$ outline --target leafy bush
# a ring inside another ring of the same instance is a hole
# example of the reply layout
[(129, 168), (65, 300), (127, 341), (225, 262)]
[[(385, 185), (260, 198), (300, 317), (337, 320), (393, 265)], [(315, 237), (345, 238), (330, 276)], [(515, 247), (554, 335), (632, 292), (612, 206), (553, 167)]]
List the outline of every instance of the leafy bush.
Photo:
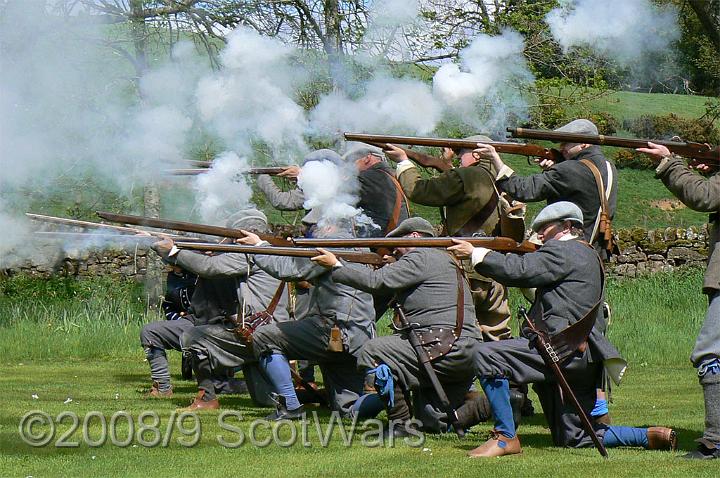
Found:
[(647, 170), (654, 169), (656, 165), (647, 155), (637, 152), (631, 149), (617, 149), (614, 155), (613, 159), (617, 168), (620, 169), (632, 169)]
[(628, 130), (639, 138), (660, 139), (668, 140), (675, 136), (679, 136), (685, 140), (714, 144), (720, 143), (720, 130), (714, 127), (713, 123), (709, 118), (691, 119), (679, 117), (675, 114), (671, 113), (663, 116), (651, 115), (645, 115), (635, 119), (623, 121), (623, 129)]

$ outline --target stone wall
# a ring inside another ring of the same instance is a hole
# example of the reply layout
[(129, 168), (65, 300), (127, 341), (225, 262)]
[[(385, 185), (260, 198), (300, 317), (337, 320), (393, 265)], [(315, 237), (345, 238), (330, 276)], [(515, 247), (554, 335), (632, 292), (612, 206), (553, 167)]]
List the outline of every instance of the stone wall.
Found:
[[(671, 271), (678, 267), (704, 267), (708, 252), (708, 236), (707, 225), (699, 228), (671, 228), (656, 230), (647, 230), (640, 228), (617, 230), (616, 237), (621, 254), (614, 257), (608, 267), (609, 273), (614, 276), (633, 277), (658, 271)], [(104, 275), (125, 276), (139, 281), (143, 279), (146, 272), (148, 249), (129, 244), (125, 246), (102, 250), (47, 249), (41, 256), (49, 259), (42, 263), (35, 263), (28, 261), (16, 267), (2, 271), (6, 274), (24, 273), (40, 277), (55, 275), (86, 277)], [(286, 225), (274, 226), (274, 233), (282, 237), (298, 235), (299, 231), (294, 227)]]
[(133, 245), (104, 249), (90, 249), (78, 250), (70, 248), (61, 249), (46, 247), (38, 257), (43, 257), (45, 260), (27, 260), (10, 269), (0, 270), (0, 274), (11, 275), (21, 273), (36, 277), (64, 276), (71, 277), (119, 276), (133, 279), (137, 281), (143, 281), (146, 272), (148, 249), (144, 247), (137, 247)]
[(626, 277), (635, 277), (646, 273), (660, 271), (671, 271), (678, 267), (704, 267), (709, 251), (707, 224), (701, 227), (672, 228), (653, 230), (647, 230), (639, 228), (620, 230), (615, 235), (620, 251), (620, 255), (613, 258), (608, 268), (611, 274)]

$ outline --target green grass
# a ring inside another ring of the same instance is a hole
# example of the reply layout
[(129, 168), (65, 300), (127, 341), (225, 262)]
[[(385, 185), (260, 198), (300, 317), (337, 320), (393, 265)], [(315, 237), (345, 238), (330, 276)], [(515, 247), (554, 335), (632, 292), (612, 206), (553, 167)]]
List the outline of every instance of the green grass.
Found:
[[(30, 410), (41, 410), (55, 417), (62, 411), (72, 411), (82, 418), (90, 411), (100, 411), (108, 420), (116, 411), (126, 411), (136, 419), (142, 411), (151, 410), (159, 413), (161, 436), (165, 436), (165, 427), (173, 410), (187, 403), (194, 391), (194, 384), (178, 380), (174, 399), (159, 401), (141, 400), (141, 389), (146, 383), (146, 365), (138, 359), (115, 362), (44, 363), (23, 364), (6, 361), (0, 383), (8, 399), (0, 415), (0, 468), (3, 476), (219, 476), (231, 473), (237, 476), (364, 476), (370, 467), (390, 476), (423, 476), (501, 474), (505, 476), (577, 476), (578, 470), (592, 470), (592, 476), (711, 476), (716, 473), (716, 464), (683, 462), (674, 453), (624, 449), (610, 450), (610, 460), (603, 461), (593, 449), (571, 450), (552, 447), (549, 432), (540, 416), (529, 419), (519, 430), (524, 449), (524, 456), (480, 461), (465, 458), (466, 451), (482, 442), (490, 428), (489, 424), (477, 425), (463, 440), (452, 436), (428, 436), (422, 448), (412, 448), (401, 443), (392, 448), (364, 448), (358, 440), (349, 448), (344, 447), (337, 431), (327, 448), (322, 447), (312, 424), (307, 436), (312, 446), (306, 449), (299, 443), (286, 449), (272, 444), (266, 448), (253, 447), (248, 439), (240, 449), (226, 449), (218, 443), (216, 436), (221, 433), (228, 441), (238, 436), (220, 429), (217, 424), (219, 412), (201, 414), (202, 440), (192, 448), (184, 448), (175, 441), (182, 436), (176, 430), (167, 447), (146, 448), (140, 445), (121, 448), (108, 442), (94, 449), (83, 443), (81, 428), (68, 438), (81, 443), (78, 448), (31, 447), (20, 441), (17, 427), (21, 417)], [(647, 366), (633, 369), (627, 374), (623, 386), (615, 390), (612, 412), (615, 423), (638, 426), (669, 424), (678, 429), (682, 450), (693, 449), (694, 439), (702, 430), (702, 412), (700, 390), (690, 368)], [(252, 408), (245, 396), (221, 397), (222, 408), (239, 410), (244, 416), (239, 428), (249, 437), (249, 422), (266, 414), (269, 410)], [(67, 419), (56, 427), (56, 439), (70, 428)], [(102, 435), (96, 420), (89, 430), (91, 439)], [(126, 425), (119, 427), (118, 437), (125, 437), (128, 430)], [(328, 414), (320, 412), (320, 423), (326, 427)], [(289, 439), (289, 430), (285, 425), (280, 436)], [(261, 428), (257, 438), (264, 438), (270, 434)], [(69, 396), (73, 402), (63, 404)]]
[(711, 99), (711, 97), (686, 95), (618, 91), (590, 102), (592, 109), (606, 112), (615, 116), (618, 120), (631, 119), (646, 115), (664, 115), (672, 113), (682, 117), (695, 118), (702, 116), (705, 111), (705, 102)]
[[(190, 449), (177, 444), (175, 432), (168, 448), (118, 447), (108, 442), (96, 449), (83, 444), (80, 448), (30, 447), (20, 441), (18, 430), (19, 419), (30, 410), (41, 410), (55, 417), (62, 411), (73, 411), (81, 417), (97, 409), (109, 420), (113, 413), (124, 410), (136, 418), (143, 410), (154, 410), (160, 415), (162, 437), (172, 410), (189, 402), (196, 390), (195, 384), (174, 376), (176, 395), (169, 401), (143, 401), (141, 392), (149, 385), (148, 368), (137, 339), (141, 324), (159, 317), (154, 312), (147, 312), (135, 285), (123, 282), (58, 280), (48, 283), (41, 280), (16, 277), (0, 281), (0, 387), (7, 398), (0, 414), (0, 476), (101, 476), (194, 475), (213, 476), (221, 474), (283, 476), (357, 476), (368, 473), (368, 465), (394, 476), (437, 476), (449, 472), (457, 476), (499, 473), (509, 476), (576, 476), (579, 469), (590, 469), (603, 476), (712, 476), (715, 464), (691, 463), (677, 459), (675, 454), (628, 449), (610, 450), (611, 459), (604, 463), (593, 450), (566, 450), (552, 447), (549, 432), (540, 416), (530, 419), (520, 430), (525, 456), (499, 460), (475, 461), (464, 458), (464, 452), (482, 442), (491, 425), (478, 425), (463, 441), (453, 436), (429, 436), (421, 449), (400, 444), (394, 448), (344, 447), (337, 432), (327, 449), (322, 447), (312, 424), (309, 430), (310, 446), (256, 448), (248, 442), (240, 449), (227, 449), (218, 444), (216, 436), (237, 437), (217, 426), (218, 412), (201, 415), (202, 441)], [(671, 425), (679, 431), (682, 448), (689, 451), (703, 427), (702, 401), (697, 381), (687, 359), (705, 310), (705, 298), (699, 293), (703, 273), (695, 269), (679, 273), (609, 282), (608, 295), (615, 311), (609, 335), (631, 364), (622, 386), (614, 389), (613, 423), (636, 426)], [(221, 397), (223, 408), (241, 411), (244, 418), (239, 428), (249, 437), (249, 421), (264, 416), (269, 410), (253, 407), (245, 396)], [(179, 371), (179, 353), (170, 353), (171, 371)], [(57, 425), (56, 439), (70, 427), (68, 419)], [(90, 438), (102, 435), (98, 421), (92, 423)], [(523, 300), (513, 292), (511, 300), (514, 309)], [(84, 441), (80, 429), (70, 437), (71, 441)], [(320, 424), (327, 426), (328, 414), (320, 411)], [(280, 435), (288, 439), (290, 431), (286, 426)], [(67, 309), (66, 321), (57, 319)], [(261, 429), (258, 438), (268, 436)], [(375, 430), (365, 427), (359, 433)]]

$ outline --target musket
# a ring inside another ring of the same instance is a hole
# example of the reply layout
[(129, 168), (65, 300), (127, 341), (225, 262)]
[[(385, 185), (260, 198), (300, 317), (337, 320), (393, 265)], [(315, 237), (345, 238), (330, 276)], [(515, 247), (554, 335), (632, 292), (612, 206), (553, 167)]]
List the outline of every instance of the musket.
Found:
[[(79, 242), (90, 243), (95, 242), (111, 244), (116, 244), (139, 243), (149, 245), (158, 241), (159, 237), (156, 235), (141, 235), (121, 234), (89, 233), (57, 231), (35, 231), (34, 234), (36, 238), (51, 240), (58, 240), (64, 242)], [(172, 236), (173, 242), (194, 241), (200, 241), (200, 238), (193, 238), (182, 236)]]
[(109, 231), (123, 234), (129, 237), (132, 235), (141, 235), (148, 234), (156, 238), (166, 237), (178, 241), (188, 240), (193, 241), (201, 240), (198, 238), (151, 231), (147, 231), (135, 228), (105, 224), (79, 220), (29, 213), (25, 215), (32, 220), (42, 222), (86, 229), (93, 229)]
[[(108, 212), (96, 211), (98, 216), (111, 222), (157, 228), (167, 229), (198, 234), (231, 238), (244, 238), (245, 236), (240, 230), (230, 228), (194, 223), (179, 221), (151, 218), (142, 216), (118, 214)], [(275, 246), (293, 246), (290, 242), (285, 239), (266, 234), (257, 234), (261, 239), (266, 241)]]
[(536, 251), (539, 246), (528, 241), (519, 243), (510, 238), (502, 237), (393, 237), (391, 238), (344, 238), (340, 239), (324, 238), (291, 238), (290, 241), (297, 246), (312, 247), (365, 248), (385, 248), (390, 249), (400, 247), (424, 247), (445, 248), (455, 245), (453, 239), (466, 241), (477, 247), (484, 247), (499, 252), (510, 252), (518, 254), (528, 253)]
[[(384, 148), (386, 144), (400, 144), (417, 146), (436, 147), (447, 147), (457, 151), (465, 149), (476, 149), (479, 141), (473, 141), (461, 139), (445, 138), (438, 138), (403, 136), (376, 135), (353, 133), (345, 133), (345, 138), (349, 141), (358, 141)], [(560, 151), (538, 145), (521, 143), (489, 141), (485, 143), (493, 146), (497, 152), (547, 159), (557, 162), (562, 161), (562, 155)]]
[(398, 323), (392, 323), (392, 327), (395, 331), (406, 334), (409, 342), (416, 354), (420, 366), (424, 370), (430, 381), (433, 389), (439, 399), (441, 407), (446, 414), (448, 419), (448, 423), (452, 425), (454, 430), (459, 437), (464, 437), (465, 433), (464, 427), (460, 423), (456, 411), (452, 406), (432, 365), (431, 360), (421, 342), (415, 330), (419, 325), (409, 322), (401, 305), (395, 300), (392, 305), (396, 313), (395, 316)]
[[(288, 166), (272, 166), (270, 167), (257, 167), (251, 168), (245, 171), (241, 171), (241, 174), (259, 175), (264, 174), (275, 176), (286, 170)], [(177, 169), (172, 169), (166, 170), (166, 174), (178, 176), (192, 176), (206, 173), (210, 170), (206, 168), (179, 168)]]
[[(223, 244), (203, 243), (185, 242), (176, 244), (179, 249), (184, 249), (200, 251), (225, 252), (251, 254), (280, 256), (301, 257), (311, 258), (321, 254), (317, 249), (309, 248), (266, 246), (251, 246), (236, 244)], [(380, 255), (370, 252), (348, 251), (331, 251), (334, 255), (347, 261), (363, 264), (378, 265), (383, 265), (386, 263)]]
[(720, 146), (713, 146), (703, 143), (688, 141), (674, 141), (626, 138), (603, 135), (595, 135), (572, 133), (566, 133), (547, 130), (520, 128), (508, 128), (507, 130), (514, 138), (522, 138), (544, 140), (560, 143), (570, 143), (602, 145), (636, 149), (648, 147), (648, 141), (667, 147), (670, 152), (701, 162), (715, 169), (720, 169)]
[(597, 435), (585, 411), (580, 404), (568, 383), (560, 367), (558, 355), (544, 333), (539, 331), (528, 315), (525, 307), (520, 307), (518, 312), (530, 329), (536, 336), (535, 346), (542, 357), (547, 367), (551, 369), (564, 396), (570, 399), (580, 418), (582, 426), (585, 431), (591, 438), (598, 451), (604, 458), (608, 458), (608, 454), (603, 444)]
[(194, 167), (199, 168), (211, 168), (213, 163), (212, 161), (192, 160), (186, 160), (185, 162)]

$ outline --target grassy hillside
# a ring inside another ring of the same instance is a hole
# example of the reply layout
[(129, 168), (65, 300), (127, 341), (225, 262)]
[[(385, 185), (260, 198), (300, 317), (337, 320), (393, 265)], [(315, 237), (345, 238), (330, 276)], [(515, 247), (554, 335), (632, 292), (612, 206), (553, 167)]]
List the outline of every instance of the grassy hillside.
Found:
[(663, 115), (673, 113), (683, 117), (694, 118), (701, 117), (705, 110), (704, 103), (712, 98), (701, 96), (696, 96), (654, 93), (642, 93), (622, 91), (618, 91), (596, 100), (591, 103), (591, 108), (594, 110), (607, 112), (619, 120), (636, 118), (643, 115)]

